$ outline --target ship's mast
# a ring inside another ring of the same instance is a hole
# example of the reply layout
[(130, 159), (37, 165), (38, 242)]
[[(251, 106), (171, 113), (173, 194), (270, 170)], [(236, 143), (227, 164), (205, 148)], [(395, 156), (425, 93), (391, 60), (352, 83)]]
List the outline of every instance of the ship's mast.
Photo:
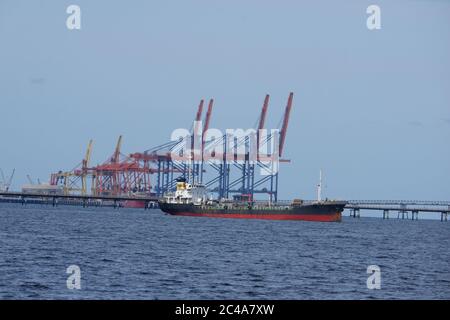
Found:
[(320, 170), (319, 175), (319, 184), (317, 186), (317, 201), (320, 202), (321, 200), (322, 184), (322, 170)]

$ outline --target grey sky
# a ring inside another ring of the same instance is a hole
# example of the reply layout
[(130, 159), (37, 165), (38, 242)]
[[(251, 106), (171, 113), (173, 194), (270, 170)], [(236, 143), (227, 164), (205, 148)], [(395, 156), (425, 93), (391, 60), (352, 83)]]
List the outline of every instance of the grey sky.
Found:
[[(257, 119), (265, 93), (272, 94), (267, 127), (275, 127), (279, 123), (289, 92), (296, 93), (287, 139), (286, 155), (293, 163), (282, 165), (280, 181), (280, 198), (314, 198), (319, 169), (323, 168), (327, 187), (323, 190), (327, 196), (351, 199), (449, 199), (450, 155), (450, 1), (111, 1), (32, 1), (0, 0), (0, 166), (6, 173), (16, 168), (15, 188), (26, 182), (26, 174), (45, 181), (52, 171), (71, 168), (81, 161), (89, 138), (94, 138), (93, 163), (103, 162), (112, 152), (118, 135), (123, 134), (123, 153), (145, 150), (168, 140), (173, 128), (190, 127), (199, 99), (214, 97), (216, 102), (211, 126), (219, 128), (252, 127)], [(69, 31), (66, 27), (66, 7), (77, 3), (82, 9), (82, 31)], [(366, 28), (366, 7), (377, 3), (381, 8), (382, 30), (370, 31)]]

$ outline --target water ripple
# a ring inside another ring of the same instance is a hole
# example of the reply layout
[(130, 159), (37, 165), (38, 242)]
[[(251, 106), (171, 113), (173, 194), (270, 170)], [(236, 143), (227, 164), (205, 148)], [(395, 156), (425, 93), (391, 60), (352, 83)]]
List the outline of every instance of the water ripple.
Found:
[[(7, 299), (450, 299), (450, 239), (449, 234), (450, 224), (437, 221), (407, 221), (345, 218), (341, 224), (276, 221), (230, 220), (167, 216), (156, 210), (116, 210), (105, 208), (93, 208), (21, 206), (0, 203), (0, 298)], [(382, 273), (382, 290), (367, 290), (367, 265), (380, 265)], [(82, 290), (68, 290), (66, 268), (73, 263), (81, 267)]]

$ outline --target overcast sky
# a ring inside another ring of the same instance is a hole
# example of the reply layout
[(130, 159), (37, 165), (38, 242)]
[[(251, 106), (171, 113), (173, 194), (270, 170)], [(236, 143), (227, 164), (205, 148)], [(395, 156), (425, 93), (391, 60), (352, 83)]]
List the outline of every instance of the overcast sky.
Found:
[[(72, 169), (82, 159), (89, 139), (94, 139), (92, 163), (101, 163), (112, 154), (118, 135), (123, 134), (123, 153), (144, 150), (167, 141), (173, 129), (191, 126), (199, 99), (216, 98), (211, 127), (221, 128), (251, 128), (257, 119), (266, 92), (271, 94), (267, 127), (274, 128), (279, 124), (290, 90), (295, 93), (285, 152), (291, 163), (282, 165), (280, 177), (280, 198), (289, 199), (294, 197), (313, 198), (320, 168), (324, 171), (326, 197), (349, 199), (450, 199), (450, 1), (210, 1), (34, 1), (0, 0), (0, 166), (7, 174), (16, 167), (15, 190), (26, 182), (26, 174), (45, 182), (52, 171)], [(68, 30), (66, 26), (66, 9), (72, 3), (81, 7), (81, 30)], [(366, 9), (372, 3), (381, 7), (381, 30), (371, 30), (366, 27)]]

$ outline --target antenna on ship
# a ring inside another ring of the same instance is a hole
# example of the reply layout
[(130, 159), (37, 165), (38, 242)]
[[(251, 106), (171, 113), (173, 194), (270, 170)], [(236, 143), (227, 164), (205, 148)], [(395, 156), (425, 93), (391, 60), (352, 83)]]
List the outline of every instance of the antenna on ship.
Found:
[(317, 201), (319, 202), (321, 201), (322, 185), (322, 171), (320, 168), (319, 175), (319, 184), (317, 186)]

